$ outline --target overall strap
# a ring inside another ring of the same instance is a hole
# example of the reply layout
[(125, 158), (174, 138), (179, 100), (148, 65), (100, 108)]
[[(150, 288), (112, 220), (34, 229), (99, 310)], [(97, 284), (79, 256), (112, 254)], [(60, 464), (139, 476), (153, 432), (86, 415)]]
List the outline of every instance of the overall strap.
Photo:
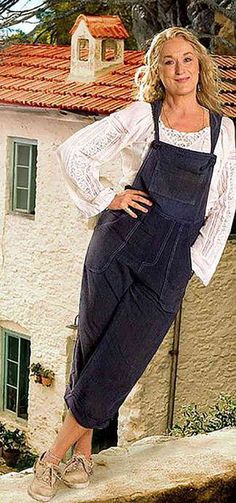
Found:
[(151, 104), (153, 119), (154, 123), (155, 139), (155, 140), (159, 142), (159, 118), (161, 106), (161, 100), (158, 99), (151, 103)]
[(209, 110), (210, 127), (211, 137), (211, 153), (215, 153), (214, 152), (216, 145), (220, 132), (222, 117), (223, 116), (211, 110)]

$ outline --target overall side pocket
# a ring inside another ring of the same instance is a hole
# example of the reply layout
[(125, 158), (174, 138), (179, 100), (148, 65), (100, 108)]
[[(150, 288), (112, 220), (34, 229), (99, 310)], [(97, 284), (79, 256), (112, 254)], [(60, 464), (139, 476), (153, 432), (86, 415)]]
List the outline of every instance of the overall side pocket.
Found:
[(95, 228), (88, 246), (84, 264), (91, 272), (101, 273), (105, 271), (112, 261), (127, 244), (129, 240), (141, 223), (141, 220), (136, 220), (125, 213), (125, 218), (120, 217), (119, 219), (111, 224), (104, 223)]

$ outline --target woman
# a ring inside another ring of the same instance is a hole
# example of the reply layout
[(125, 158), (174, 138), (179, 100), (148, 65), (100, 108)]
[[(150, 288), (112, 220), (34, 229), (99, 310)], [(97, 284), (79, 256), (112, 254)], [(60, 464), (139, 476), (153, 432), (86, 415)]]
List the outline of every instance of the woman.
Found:
[[(93, 465), (91, 454), (93, 428), (105, 428), (117, 411), (157, 350), (174, 319), (191, 276), (195, 272), (206, 286), (209, 282), (219, 261), (232, 225), (235, 205), (233, 183), (234, 151), (234, 125), (232, 120), (222, 115), (219, 103), (219, 72), (212, 58), (191, 32), (183, 28), (171, 27), (155, 35), (145, 58), (146, 66), (136, 73), (136, 83), (139, 87), (139, 100), (75, 134), (61, 145), (58, 150), (70, 194), (85, 217), (100, 214), (85, 257), (80, 299), (79, 334), (75, 346), (70, 381), (65, 394), (65, 399), (69, 409), (67, 416), (53, 444), (48, 451), (42, 454), (34, 466), (35, 475), (28, 492), (37, 500), (48, 501), (56, 493), (59, 477), (70, 487), (83, 487), (88, 484)], [(98, 169), (103, 162), (115, 158), (119, 151), (125, 156), (124, 177), (120, 182), (122, 190), (116, 193), (112, 188), (104, 187), (99, 180)], [(63, 471), (58, 465), (68, 449), (75, 444), (75, 452)], [(141, 165), (139, 149), (144, 150)]]

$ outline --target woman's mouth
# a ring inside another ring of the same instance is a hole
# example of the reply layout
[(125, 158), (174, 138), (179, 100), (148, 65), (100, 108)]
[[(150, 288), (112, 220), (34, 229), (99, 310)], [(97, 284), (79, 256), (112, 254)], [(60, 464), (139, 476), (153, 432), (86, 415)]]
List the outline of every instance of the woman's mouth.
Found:
[(190, 77), (186, 77), (184, 78), (174, 79), (178, 82), (183, 82), (187, 81)]

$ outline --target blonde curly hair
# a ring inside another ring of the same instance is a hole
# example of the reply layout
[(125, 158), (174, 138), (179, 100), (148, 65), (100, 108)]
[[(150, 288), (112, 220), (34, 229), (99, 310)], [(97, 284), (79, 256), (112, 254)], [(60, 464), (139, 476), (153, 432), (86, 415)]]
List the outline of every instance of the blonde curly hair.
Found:
[(200, 90), (196, 89), (197, 99), (201, 105), (218, 113), (222, 114), (222, 102), (220, 94), (221, 84), (221, 79), (219, 69), (217, 64), (213, 59), (207, 49), (202, 45), (194, 34), (187, 29), (182, 27), (172, 26), (160, 32), (153, 37), (149, 48), (144, 57), (144, 64), (136, 70), (134, 78), (135, 85), (139, 88), (133, 91), (133, 98), (137, 100), (144, 101), (151, 103), (157, 99), (164, 99), (165, 95), (165, 89), (160, 79), (159, 72), (159, 63), (160, 55), (164, 42), (175, 37), (183, 37), (186, 41), (190, 42), (199, 60), (199, 78)]

